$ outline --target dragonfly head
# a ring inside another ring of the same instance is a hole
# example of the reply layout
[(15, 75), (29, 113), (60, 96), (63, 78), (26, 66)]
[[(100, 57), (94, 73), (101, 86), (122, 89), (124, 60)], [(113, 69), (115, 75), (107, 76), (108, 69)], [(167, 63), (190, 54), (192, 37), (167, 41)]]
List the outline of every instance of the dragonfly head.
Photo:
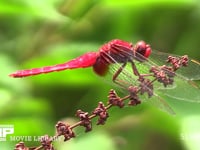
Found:
[(148, 58), (150, 55), (152, 50), (151, 49), (150, 45), (147, 44), (143, 41), (139, 41), (139, 43), (138, 41), (134, 47), (134, 51), (140, 54), (146, 58)]

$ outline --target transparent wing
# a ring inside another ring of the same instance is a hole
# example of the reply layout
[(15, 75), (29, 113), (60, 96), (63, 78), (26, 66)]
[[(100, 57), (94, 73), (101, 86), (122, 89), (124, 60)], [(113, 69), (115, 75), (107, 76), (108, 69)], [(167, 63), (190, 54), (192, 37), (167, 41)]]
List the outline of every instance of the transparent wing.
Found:
[[(200, 63), (198, 61), (191, 59), (189, 59), (189, 62), (187, 67), (181, 68), (178, 70), (177, 70), (176, 74), (177, 74), (183, 78), (185, 78), (187, 80), (200, 80)], [(161, 65), (166, 64), (166, 61), (169, 55), (172, 56), (180, 57), (180, 56), (172, 54), (170, 54), (153, 50), (152, 54), (151, 54), (149, 59), (153, 62), (157, 64), (157, 65)]]
[[(183, 67), (176, 71), (176, 75), (174, 79), (174, 85), (167, 88), (165, 88), (161, 87), (156, 89), (159, 90), (166, 95), (172, 98), (177, 100), (181, 100), (185, 101), (192, 102), (200, 103), (200, 89), (196, 82), (191, 81), (194, 80), (200, 80), (200, 64), (196, 61), (192, 59), (189, 59), (189, 62), (187, 67)], [(172, 56), (180, 57), (181, 56), (170, 54), (169, 54), (157, 51), (154, 51), (148, 61), (149, 61), (150, 64), (162, 65), (165, 64), (167, 59), (169, 55)]]
[[(175, 80), (173, 85), (171, 86), (164, 87), (161, 83), (157, 82), (155, 82), (154, 87), (154, 95), (151, 97), (153, 98), (143, 97), (142, 101), (143, 100), (149, 101), (149, 102), (162, 110), (167, 112), (171, 114), (175, 114), (172, 108), (166, 103), (164, 99), (160, 97), (157, 93), (161, 92), (166, 95), (176, 100), (182, 100), (192, 102), (200, 102), (200, 91), (199, 87), (191, 80), (198, 80), (200, 77), (200, 65), (195, 61), (191, 59), (190, 58), (189, 64), (187, 67), (183, 67), (178, 70), (174, 79)], [(141, 74), (148, 74), (151, 67), (152, 66), (161, 66), (166, 64), (166, 61), (169, 55), (171, 56), (171, 54), (164, 53), (155, 51), (157, 52), (153, 52), (152, 56), (146, 61), (141, 63), (135, 60), (134, 59), (135, 56), (131, 56), (137, 67), (137, 68)], [(123, 82), (121, 82), (126, 92), (128, 86), (133, 85), (138, 86), (140, 83), (136, 80), (139, 78), (135, 76), (131, 67), (126, 67), (119, 76), (118, 79)], [(115, 61), (115, 66), (114, 64), (111, 68), (111, 75), (113, 75), (121, 66), (121, 64), (120, 64)], [(192, 72), (191, 74), (191, 69), (194, 70), (195, 75), (194, 76)]]
[[(199, 85), (195, 82), (192, 80), (200, 80), (200, 64), (197, 62), (191, 59), (190, 58), (188, 66), (184, 67), (182, 67), (175, 72), (176, 74), (175, 78), (174, 76), (174, 81), (173, 85), (172, 85), (165, 87), (164, 88), (162, 84), (156, 83), (154, 84), (155, 90), (155, 92), (159, 90), (160, 91), (162, 91), (162, 93), (172, 98), (177, 100), (181, 100), (185, 101), (192, 102), (200, 103), (200, 89)], [(149, 70), (148, 69), (152, 66), (157, 66), (168, 65), (166, 62), (167, 59), (169, 55), (172, 56), (180, 57), (181, 56), (170, 54), (165, 53), (161, 52), (155, 51), (151, 54), (153, 55), (146, 61), (142, 63), (136, 62), (137, 66), (141, 72), (145, 74), (146, 71), (146, 74)], [(197, 75), (193, 75), (193, 73), (195, 74)]]
[[(120, 87), (121, 91), (126, 94), (129, 94), (127, 89), (128, 89), (129, 86), (139, 86), (140, 82), (138, 80), (138, 76), (135, 76), (133, 73), (133, 71), (130, 64), (127, 64), (127, 65), (119, 75), (117, 78), (117, 79), (121, 85), (116, 84), (114, 85)], [(141, 101), (146, 102), (147, 102), (160, 109), (161, 110), (170, 114), (173, 115), (175, 114), (174, 110), (170, 107), (166, 101), (157, 94), (155, 93), (157, 92), (153, 92), (153, 95), (150, 99), (147, 94), (146, 94), (139, 96)], [(116, 62), (116, 63), (110, 66), (109, 71), (108, 78), (111, 79), (112, 77), (122, 65)], [(145, 65), (141, 63), (137, 62), (137, 64), (136, 64), (139, 69), (140, 72), (145, 73), (149, 73), (149, 69), (148, 65)], [(159, 86), (161, 86), (161, 83), (158, 83)]]
[[(182, 80), (181, 78), (176, 77), (174, 78), (175, 82), (174, 80), (175, 83), (173, 87), (169, 88), (160, 88), (156, 90), (162, 91), (162, 93), (174, 99), (175, 100), (180, 100), (184, 101), (200, 103), (200, 91), (199, 87), (195, 86), (197, 85), (195, 84), (191, 81)], [(189, 83), (190, 82), (192, 83)]]
[(162, 98), (159, 96), (154, 92), (154, 96), (149, 99), (148, 102), (161, 110), (168, 113), (172, 115), (175, 115), (176, 114), (169, 104)]

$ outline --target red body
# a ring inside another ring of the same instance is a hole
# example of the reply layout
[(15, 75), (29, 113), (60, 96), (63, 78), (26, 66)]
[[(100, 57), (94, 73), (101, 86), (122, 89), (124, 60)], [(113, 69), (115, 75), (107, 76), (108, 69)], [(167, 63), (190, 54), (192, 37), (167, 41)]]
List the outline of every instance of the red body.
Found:
[(81, 68), (89, 67), (93, 66), (94, 71), (99, 75), (102, 76), (106, 74), (109, 67), (109, 64), (114, 63), (123, 63), (127, 62), (132, 59), (136, 59), (138, 61), (145, 61), (147, 57), (148, 58), (151, 53), (151, 49), (149, 45), (142, 41), (138, 42), (134, 47), (131, 43), (117, 39), (115, 39), (105, 44), (100, 48), (98, 52), (89, 52), (82, 55), (74, 59), (62, 64), (58, 64), (53, 66), (48, 66), (40, 68), (36, 68), (24, 70), (17, 71), (9, 75), (9, 76), (17, 78), (19, 77), (23, 77), (35, 75), (45, 73), (64, 70), (68, 69)]

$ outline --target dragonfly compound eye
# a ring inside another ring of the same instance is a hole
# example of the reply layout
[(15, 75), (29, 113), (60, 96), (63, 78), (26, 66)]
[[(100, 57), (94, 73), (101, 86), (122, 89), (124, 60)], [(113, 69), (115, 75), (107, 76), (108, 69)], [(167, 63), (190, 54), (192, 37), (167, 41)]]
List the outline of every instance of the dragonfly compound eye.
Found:
[(146, 58), (148, 58), (151, 53), (151, 49), (150, 45), (146, 44), (144, 41), (140, 41), (136, 43), (135, 48), (134, 50), (136, 50), (134, 51), (140, 54)]

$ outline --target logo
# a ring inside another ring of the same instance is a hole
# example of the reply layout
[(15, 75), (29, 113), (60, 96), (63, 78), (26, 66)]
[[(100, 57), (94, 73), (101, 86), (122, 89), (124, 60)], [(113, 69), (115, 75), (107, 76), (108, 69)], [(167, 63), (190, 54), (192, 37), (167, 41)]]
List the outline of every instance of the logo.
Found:
[(6, 139), (7, 135), (15, 133), (14, 132), (14, 125), (0, 125), (0, 141), (6, 141)]

